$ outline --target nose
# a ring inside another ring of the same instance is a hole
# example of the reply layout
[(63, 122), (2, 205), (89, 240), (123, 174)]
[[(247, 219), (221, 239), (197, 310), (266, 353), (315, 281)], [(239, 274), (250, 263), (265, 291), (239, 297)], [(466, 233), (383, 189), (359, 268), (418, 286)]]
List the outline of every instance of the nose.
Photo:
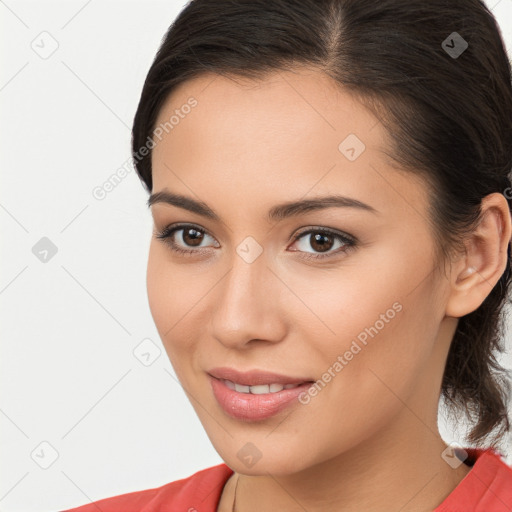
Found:
[(232, 267), (223, 278), (217, 287), (216, 293), (212, 298), (214, 302), (211, 325), (213, 337), (228, 348), (244, 348), (253, 347), (255, 343), (277, 343), (285, 337), (287, 316), (281, 305), (291, 298), (286, 296), (287, 289), (269, 265), (264, 252), (254, 261), (249, 263), (235, 253), (232, 262)]

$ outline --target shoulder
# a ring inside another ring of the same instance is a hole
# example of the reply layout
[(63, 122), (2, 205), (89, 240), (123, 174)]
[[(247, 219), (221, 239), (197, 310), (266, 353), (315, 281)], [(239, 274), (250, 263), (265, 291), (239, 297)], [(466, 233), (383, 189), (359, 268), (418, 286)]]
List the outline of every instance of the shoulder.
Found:
[(165, 510), (182, 510), (186, 512), (200, 511), (205, 512), (215, 512), (225, 483), (234, 472), (225, 463), (215, 466), (201, 470), (188, 477), (168, 483), (160, 487), (133, 492), (103, 499), (80, 506), (76, 508), (68, 509), (61, 512), (96, 512), (100, 510), (104, 512), (154, 512), (162, 510), (165, 505)]
[(507, 512), (512, 510), (512, 467), (507, 464), (502, 454), (491, 448), (486, 449), (466, 448), (472, 467), (465, 477), (446, 499), (434, 512)]

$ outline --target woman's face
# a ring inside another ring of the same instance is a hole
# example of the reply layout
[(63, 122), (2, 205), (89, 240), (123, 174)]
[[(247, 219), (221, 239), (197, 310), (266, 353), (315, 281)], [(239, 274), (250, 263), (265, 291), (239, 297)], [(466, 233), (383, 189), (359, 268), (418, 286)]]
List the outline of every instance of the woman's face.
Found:
[[(214, 447), (231, 467), (248, 474), (296, 472), (378, 439), (379, 444), (400, 435), (423, 437), (436, 428), (435, 417), (446, 352), (457, 323), (444, 315), (448, 290), (446, 281), (434, 272), (434, 245), (427, 218), (427, 192), (421, 180), (392, 168), (381, 151), (388, 146), (383, 126), (361, 105), (322, 74), (304, 69), (297, 72), (278, 72), (259, 82), (236, 82), (210, 73), (180, 85), (160, 110), (157, 126), (171, 120), (152, 151), (153, 193), (165, 191), (199, 203), (217, 218), (164, 202), (155, 202), (151, 207), (156, 234), (172, 224), (183, 224), (168, 239), (151, 239), (147, 275), (147, 287), (151, 313), (173, 367)], [(217, 367), (229, 367), (240, 371), (261, 370), (321, 383), (267, 418), (239, 418), (224, 410), (215, 397), (209, 372)], [(280, 209), (281, 215), (268, 216), (279, 205), (314, 200), (320, 201), (315, 207)], [(335, 204), (321, 198), (337, 195), (364, 203), (367, 207)], [(171, 242), (192, 253), (184, 254), (171, 249)], [(246, 454), (257, 460), (255, 465), (243, 461)], [(356, 240), (352, 246), (344, 237)]]

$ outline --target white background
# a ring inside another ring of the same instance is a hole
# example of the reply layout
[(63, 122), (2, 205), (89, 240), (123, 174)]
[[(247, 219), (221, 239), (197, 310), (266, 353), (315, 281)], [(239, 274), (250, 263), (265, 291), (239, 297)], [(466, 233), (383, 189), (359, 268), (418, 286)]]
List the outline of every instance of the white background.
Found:
[[(147, 254), (152, 227), (151, 216), (145, 204), (147, 195), (133, 170), (104, 200), (97, 200), (91, 193), (129, 160), (131, 126), (145, 76), (168, 26), (185, 5), (185, 1), (22, 1), (0, 0), (1, 67), (0, 74), (2, 184), (0, 202), (1, 255), (0, 308), (2, 324), (0, 382), (2, 392), (0, 407), (1, 456), (0, 473), (0, 511), (55, 511), (123, 493), (157, 487), (223, 461), (214, 450), (172, 370), (151, 317), (145, 287)], [(510, 55), (512, 44), (512, 0), (493, 0), (488, 4), (499, 21)], [(162, 354), (149, 366), (144, 366), (132, 353), (148, 337)], [(44, 264), (31, 250), (44, 236), (51, 240), (58, 252)], [(43, 46), (47, 49), (58, 43), (57, 51), (43, 60), (31, 46)], [(47, 470), (39, 466), (50, 461), (52, 450), (42, 441), (50, 444), (59, 456)], [(450, 428), (440, 425), (446, 441), (452, 441)]]

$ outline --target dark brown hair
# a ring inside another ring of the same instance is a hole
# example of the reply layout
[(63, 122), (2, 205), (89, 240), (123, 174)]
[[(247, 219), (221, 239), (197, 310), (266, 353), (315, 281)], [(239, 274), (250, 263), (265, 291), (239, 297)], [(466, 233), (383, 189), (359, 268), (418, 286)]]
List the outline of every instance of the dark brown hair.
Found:
[[(146, 78), (133, 124), (132, 153), (137, 172), (147, 191), (152, 192), (151, 152), (141, 157), (140, 149), (147, 145), (163, 103), (176, 86), (205, 72), (262, 80), (270, 72), (302, 65), (322, 71), (355, 96), (376, 114), (390, 136), (389, 156), (398, 168), (420, 175), (429, 186), (430, 200), (429, 217), (440, 261), (446, 262), (452, 250), (463, 250), (463, 240), (480, 220), (482, 198), (493, 192), (503, 193), (511, 204), (510, 174), (512, 169), (512, 99), (511, 70), (499, 27), (486, 5), (477, 0), (273, 0), (195, 0), (188, 3), (167, 31)], [(510, 393), (510, 379), (495, 357), (504, 350), (504, 306), (508, 298), (511, 276), (510, 243), (506, 270), (479, 308), (460, 319), (449, 352), (443, 378), (441, 394), (453, 414), (463, 411), (473, 425), (466, 439), (478, 446), (495, 446), (511, 428), (506, 406)]]

